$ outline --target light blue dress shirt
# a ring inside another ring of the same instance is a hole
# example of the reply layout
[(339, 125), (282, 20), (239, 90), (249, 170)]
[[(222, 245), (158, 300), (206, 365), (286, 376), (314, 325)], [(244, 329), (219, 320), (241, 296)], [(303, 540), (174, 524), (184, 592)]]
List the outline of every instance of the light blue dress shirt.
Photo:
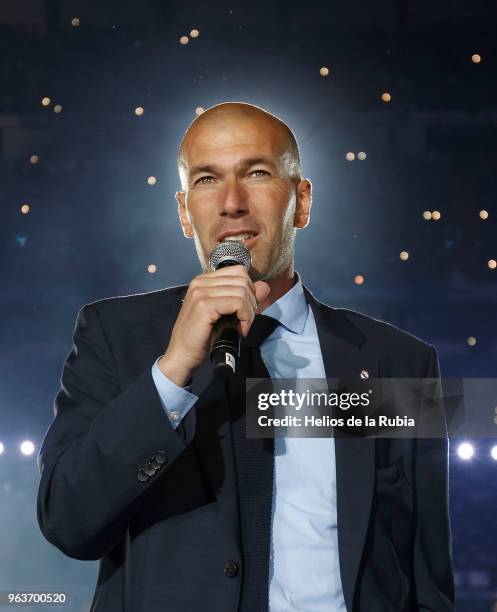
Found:
[[(269, 612), (346, 612), (339, 567), (337, 528), (336, 473), (334, 438), (275, 438), (275, 452), (269, 587)], [(264, 310), (264, 314), (275, 318), (281, 323), (261, 346), (261, 355), (271, 378), (326, 378), (314, 316), (305, 298), (299, 273), (295, 285), (274, 303)], [(175, 428), (198, 398), (188, 387), (182, 388), (170, 381), (158, 368), (157, 359), (152, 368), (152, 375), (164, 408)]]

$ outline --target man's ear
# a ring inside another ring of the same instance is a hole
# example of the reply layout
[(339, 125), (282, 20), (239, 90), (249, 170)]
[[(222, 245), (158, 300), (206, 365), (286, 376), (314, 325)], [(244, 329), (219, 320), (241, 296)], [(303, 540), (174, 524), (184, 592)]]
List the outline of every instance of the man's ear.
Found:
[(185, 237), (189, 238), (193, 238), (193, 229), (189, 219), (186, 207), (185, 192), (181, 191), (176, 191), (175, 197), (178, 203), (178, 213), (183, 233)]
[(294, 219), (294, 227), (299, 228), (305, 228), (308, 224), (310, 220), (310, 212), (312, 204), (312, 184), (310, 179), (302, 179), (298, 184), (296, 190), (296, 203)]

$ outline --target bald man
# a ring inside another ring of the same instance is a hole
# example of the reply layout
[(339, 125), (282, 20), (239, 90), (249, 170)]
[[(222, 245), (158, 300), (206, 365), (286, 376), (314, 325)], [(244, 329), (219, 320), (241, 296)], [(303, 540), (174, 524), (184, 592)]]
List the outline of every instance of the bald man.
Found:
[[(310, 217), (312, 184), (310, 180), (302, 179), (298, 146), (292, 132), (281, 120), (255, 106), (236, 103), (224, 103), (204, 112), (191, 123), (181, 143), (178, 156), (178, 166), (183, 190), (176, 193), (180, 221), (185, 237), (194, 239), (198, 256), (204, 272), (191, 285), (164, 357), (159, 366), (162, 372), (177, 384), (183, 385), (190, 379), (193, 371), (203, 363), (206, 357), (213, 323), (223, 314), (236, 313), (240, 321), (240, 332), (246, 336), (254, 315), (263, 311), (287, 292), (294, 283), (294, 245), (296, 229), (306, 227)], [(209, 255), (220, 242), (242, 233), (252, 234), (242, 242), (251, 250), (252, 264), (249, 276), (241, 267), (209, 272)], [(232, 310), (234, 291), (240, 295), (239, 309)], [(206, 305), (201, 301), (204, 296), (210, 298)], [(191, 299), (193, 288), (199, 297)]]
[[(245, 398), (232, 392), (234, 385), (213, 377), (208, 353), (214, 325), (224, 315), (236, 314), (243, 350), (251, 353), (253, 361), (239, 376), (254, 374), (256, 366), (270, 378), (440, 378), (437, 354), (432, 346), (392, 326), (350, 310), (332, 308), (315, 299), (293, 267), (295, 233), (309, 224), (312, 198), (311, 180), (302, 177), (298, 145), (289, 126), (267, 111), (251, 104), (228, 102), (210, 108), (189, 124), (177, 153), (181, 190), (175, 193), (183, 236), (194, 240), (202, 271), (187, 285), (86, 304), (77, 315), (72, 348), (64, 366), (53, 421), (39, 453), (38, 523), (47, 539), (67, 555), (81, 560), (100, 559), (100, 568), (91, 610), (97, 612), (364, 612), (452, 612), (454, 599), (447, 487), (447, 439), (333, 437), (257, 439), (245, 436)], [(208, 264), (210, 253), (223, 240), (240, 240), (250, 250), (252, 261), (249, 271), (238, 265), (211, 271)]]

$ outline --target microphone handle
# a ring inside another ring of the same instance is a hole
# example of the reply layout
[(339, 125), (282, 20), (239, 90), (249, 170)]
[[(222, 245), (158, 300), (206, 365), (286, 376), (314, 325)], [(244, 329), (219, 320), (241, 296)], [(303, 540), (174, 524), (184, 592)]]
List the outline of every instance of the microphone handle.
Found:
[(235, 313), (228, 315), (224, 315), (218, 319), (214, 325), (211, 340), (210, 360), (213, 368), (214, 377), (225, 379), (231, 378), (235, 375), (239, 352), (240, 344), (240, 335), (238, 329), (238, 319)]

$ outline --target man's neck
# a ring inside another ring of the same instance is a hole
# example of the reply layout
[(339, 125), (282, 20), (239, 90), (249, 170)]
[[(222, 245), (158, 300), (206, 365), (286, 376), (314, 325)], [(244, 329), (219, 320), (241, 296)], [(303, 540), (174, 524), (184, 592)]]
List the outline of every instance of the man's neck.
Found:
[(270, 291), (266, 299), (260, 303), (255, 314), (259, 314), (275, 302), (292, 288), (297, 280), (293, 265), (282, 274), (265, 282), (270, 286)]

